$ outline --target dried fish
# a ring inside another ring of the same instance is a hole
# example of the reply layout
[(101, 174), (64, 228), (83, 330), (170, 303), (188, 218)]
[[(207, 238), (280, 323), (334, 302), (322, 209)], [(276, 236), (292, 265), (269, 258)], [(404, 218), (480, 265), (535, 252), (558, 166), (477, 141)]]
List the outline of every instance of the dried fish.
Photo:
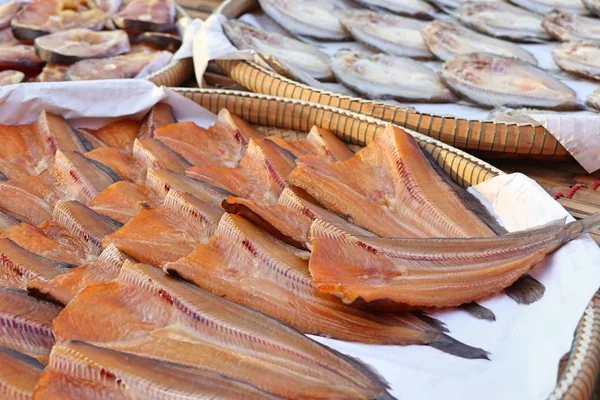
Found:
[(286, 30), (296, 35), (328, 40), (338, 40), (349, 39), (350, 35), (343, 27), (340, 20), (343, 16), (346, 9), (341, 2), (334, 0), (258, 0), (265, 13)]
[(36, 81), (41, 82), (48, 82), (65, 81), (67, 73), (69, 66), (60, 64), (47, 63), (42, 70), (42, 72), (36, 77)]
[(223, 30), (231, 42), (239, 49), (248, 49), (253, 50), (262, 55), (267, 59), (270, 57), (283, 60), (294, 68), (296, 68), (315, 79), (328, 80), (333, 78), (332, 73), (328, 65), (328, 55), (320, 51), (313, 46), (279, 34), (265, 31), (256, 28), (251, 25), (235, 20), (230, 20), (223, 25)]
[(114, 15), (113, 20), (116, 26), (122, 29), (133, 31), (168, 31), (174, 28), (176, 9), (175, 0), (129, 0), (125, 5), (118, 13)]
[(144, 32), (135, 37), (134, 42), (139, 43), (146, 44), (158, 49), (165, 50), (175, 53), (182, 45), (182, 40), (177, 34), (158, 32)]
[(10, 85), (15, 84), (22, 82), (25, 77), (24, 73), (20, 71), (11, 70), (8, 70), (0, 72), (0, 86)]
[(410, 17), (428, 20), (433, 19), (436, 13), (436, 9), (425, 1), (421, 0), (353, 0), (362, 5), (375, 10), (392, 12), (398, 14)]
[(37, 56), (35, 52), (34, 46), (19, 44), (14, 45), (0, 46), (0, 70), (15, 70), (23, 72), (26, 74), (36, 74), (41, 70), (45, 62)]
[(600, 0), (582, 0), (582, 2), (586, 9), (594, 15), (599, 16), (600, 16)]
[[(177, 122), (172, 109), (167, 103), (157, 103), (145, 117), (139, 130), (138, 139), (152, 139), (156, 130), (161, 127), (167, 125)], [(227, 110), (223, 108), (222, 112)]]
[(563, 11), (555, 10), (546, 15), (542, 24), (549, 34), (561, 41), (570, 41), (587, 40), (600, 42), (600, 24), (598, 19), (586, 17)]
[(0, 371), (0, 397), (6, 400), (27, 400), (31, 399), (36, 385), (45, 366), (35, 359), (24, 354), (4, 347), (0, 347), (0, 365), (4, 366)]
[(537, 65), (537, 60), (531, 53), (519, 46), (509, 42), (484, 35), (466, 28), (456, 23), (447, 21), (436, 20), (425, 26), (421, 31), (424, 42), (431, 52), (444, 61), (448, 60), (457, 55), (478, 52), (484, 52), (501, 55), (507, 57), (513, 57)]
[(530, 107), (563, 110), (575, 110), (581, 108), (575, 92), (559, 80), (533, 65), (519, 60), (486, 53), (473, 53), (457, 56), (450, 60), (445, 62), (440, 73), (445, 82), (455, 91), (478, 104), (492, 108), (497, 106)]
[(600, 81), (600, 43), (588, 42), (570, 42), (564, 43), (552, 50), (552, 55), (555, 62), (561, 69), (574, 74)]
[(158, 196), (155, 192), (145, 186), (126, 181), (119, 181), (96, 195), (88, 204), (90, 208), (98, 213), (106, 216), (121, 223), (127, 223), (140, 209), (150, 207), (157, 207), (160, 203)]
[(330, 65), (338, 81), (353, 90), (373, 99), (393, 99), (430, 102), (451, 102), (457, 99), (433, 71), (417, 62), (410, 59), (379, 54), (368, 56), (348, 50), (340, 50), (330, 59)]
[(478, 3), (468, 3), (456, 10), (455, 15), (458, 20), (469, 27), (487, 35), (518, 42), (525, 42), (538, 43), (547, 41), (552, 39), (542, 27), (542, 17), (538, 15), (503, 2)]
[(493, 1), (505, 1), (503, 0), (427, 0), (442, 10), (446, 11), (446, 12), (450, 13), (456, 9), (467, 3), (473, 3), (477, 2), (482, 3), (487, 3)]
[(544, 15), (556, 9), (563, 11), (579, 14), (586, 14), (588, 13), (581, 0), (508, 0), (511, 2), (520, 7), (539, 14)]
[(352, 35), (354, 39), (378, 50), (393, 55), (410, 57), (422, 59), (428, 59), (433, 58), (433, 54), (429, 51), (422, 38), (420, 31), (427, 23), (409, 18), (384, 13), (365, 10), (350, 10), (341, 20), (342, 24)]
[(600, 111), (600, 89), (596, 89), (595, 91), (588, 95), (586, 101), (586, 105), (598, 111)]
[(19, 1), (10, 1), (0, 6), (0, 31), (10, 27), (11, 21), (16, 14), (20, 8), (22, 3)]

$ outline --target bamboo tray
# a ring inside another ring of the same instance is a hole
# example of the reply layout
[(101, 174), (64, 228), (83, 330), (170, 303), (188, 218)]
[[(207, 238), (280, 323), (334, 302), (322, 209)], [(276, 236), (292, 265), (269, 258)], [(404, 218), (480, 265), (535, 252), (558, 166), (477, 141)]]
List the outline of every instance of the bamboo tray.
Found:
[[(343, 109), (373, 117), (405, 127), (459, 148), (487, 155), (552, 160), (563, 160), (572, 158), (566, 150), (542, 125), (511, 123), (498, 123), (490, 121), (470, 120), (424, 113), (379, 102), (352, 97), (318, 89), (296, 82), (250, 62), (234, 60), (217, 60), (219, 67), (237, 83), (253, 92), (308, 101)], [(229, 18), (237, 18), (246, 13), (258, 9), (257, 0), (227, 0), (215, 11)]]
[[(268, 129), (300, 131), (306, 132), (314, 125), (329, 129), (348, 143), (365, 144), (386, 126), (385, 121), (324, 105), (297, 100), (257, 94), (222, 90), (177, 88), (176, 91), (214, 113), (226, 108), (251, 123)], [(572, 347), (560, 374), (556, 387), (549, 397), (551, 399), (561, 399), (566, 398), (580, 400), (589, 399), (593, 394), (597, 375), (600, 369), (600, 292), (598, 292), (587, 307), (577, 327)], [(503, 173), (489, 164), (437, 140), (418, 133), (414, 133), (416, 140), (423, 149), (431, 154), (438, 163), (455, 182), (464, 186), (474, 185)]]

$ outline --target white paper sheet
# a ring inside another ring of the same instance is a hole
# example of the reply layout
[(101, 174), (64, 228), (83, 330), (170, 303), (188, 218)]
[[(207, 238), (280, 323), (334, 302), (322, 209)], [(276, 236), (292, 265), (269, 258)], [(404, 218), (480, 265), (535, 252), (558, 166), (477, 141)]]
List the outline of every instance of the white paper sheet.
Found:
[[(550, 114), (536, 114), (533, 118), (546, 128), (589, 173), (600, 169), (600, 140), (589, 139), (600, 137), (600, 117), (595, 112), (581, 111), (568, 113)], [(197, 81), (200, 82), (209, 61), (217, 59), (237, 59), (258, 62), (263, 66), (270, 68), (252, 51), (239, 51), (229, 41), (222, 31), (222, 25), (227, 19), (223, 14), (213, 14), (198, 33), (194, 45), (194, 62)], [(545, 44), (521, 45), (538, 59), (539, 66), (552, 72), (577, 93), (579, 101), (583, 104), (588, 95), (600, 87), (597, 83), (572, 77), (559, 71), (551, 56), (551, 50), (559, 44), (556, 43)], [(421, 112), (472, 119), (488, 120), (489, 110), (463, 102), (459, 104), (410, 104), (388, 101), (388, 103), (399, 106), (412, 107)], [(262, 29), (287, 35), (288, 34), (263, 13), (244, 14), (240, 19)], [(373, 53), (370, 49), (355, 42), (337, 42), (318, 43), (320, 50), (331, 55), (341, 48), (355, 49), (365, 53)], [(587, 121), (585, 132), (569, 123), (575, 117), (585, 116)], [(342, 85), (326, 83), (325, 87), (334, 92), (348, 94), (348, 92)], [(439, 69), (440, 63), (430, 62), (425, 64), (434, 70)]]
[[(453, 337), (471, 345), (481, 347), (491, 352), (490, 360), (464, 360), (427, 347), (415, 346), (409, 347), (364, 345), (314, 337), (319, 341), (371, 364), (390, 382), (393, 394), (399, 398), (437, 399), (442, 398), (465, 399), (543, 399), (554, 388), (559, 359), (570, 347), (575, 327), (589, 300), (597, 289), (600, 281), (600, 249), (588, 236), (569, 243), (546, 260), (531, 273), (547, 287), (543, 300), (529, 306), (520, 306), (502, 293), (480, 302), (496, 313), (497, 322), (479, 321), (459, 310), (436, 311), (433, 315), (447, 323)], [(42, 83), (0, 88), (0, 124), (21, 124), (33, 122), (43, 108), (77, 121), (77, 126), (97, 126), (108, 117), (134, 116), (140, 118), (156, 102), (165, 101), (172, 105), (179, 120), (190, 120), (204, 127), (214, 124), (215, 116), (191, 101), (168, 89), (156, 87), (144, 80)], [(498, 176), (471, 189), (499, 219), (510, 232), (535, 226), (567, 215), (566, 211), (532, 180), (520, 174)]]

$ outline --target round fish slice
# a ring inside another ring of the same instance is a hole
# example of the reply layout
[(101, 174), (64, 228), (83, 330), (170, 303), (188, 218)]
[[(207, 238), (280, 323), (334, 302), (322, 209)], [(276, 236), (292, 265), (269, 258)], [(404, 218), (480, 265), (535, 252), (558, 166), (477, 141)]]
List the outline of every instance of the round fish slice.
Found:
[(20, 83), (24, 80), (25, 75), (23, 72), (14, 70), (8, 70), (0, 72), (0, 86), (2, 86)]
[(593, 42), (566, 42), (557, 47), (552, 51), (552, 55), (555, 62), (560, 68), (568, 72), (587, 78), (600, 81), (600, 44)]
[(21, 6), (21, 2), (16, 1), (12, 1), (0, 6), (0, 31), (9, 27), (12, 19), (18, 11)]
[(426, 102), (453, 102), (456, 98), (433, 71), (417, 62), (408, 58), (397, 57), (381, 54), (366, 56), (360, 53), (347, 50), (339, 50), (330, 60), (330, 66), (338, 81), (353, 90), (373, 99), (393, 99)]
[(74, 29), (66, 31), (54, 33), (36, 38), (34, 42), (37, 55), (47, 62), (63, 64), (71, 64), (85, 59), (110, 57), (125, 53), (130, 50), (129, 38), (126, 32), (119, 30), (113, 31), (97, 32), (86, 29)]
[(447, 21), (436, 20), (426, 25), (421, 31), (424, 42), (431, 52), (437, 56), (441, 60), (446, 61), (459, 54), (466, 54), (476, 52), (486, 52), (507, 57), (513, 57), (537, 65), (537, 60), (531, 53), (519, 46), (509, 42), (484, 35), (466, 28), (456, 23)]
[(472, 53), (457, 56), (444, 63), (440, 72), (442, 79), (455, 91), (474, 102), (483, 106), (492, 108), (501, 106), (520, 107), (530, 107), (561, 110), (573, 110), (580, 109), (575, 92), (563, 83), (536, 66), (519, 60), (486, 53)]
[(544, 28), (551, 35), (561, 41), (566, 41), (589, 40), (600, 42), (600, 20), (596, 18), (591, 18), (557, 10), (555, 10), (546, 15), (542, 24)]
[(423, 59), (429, 59), (433, 58), (433, 54), (429, 51), (422, 38), (420, 31), (426, 24), (426, 22), (386, 13), (364, 10), (350, 10), (341, 20), (343, 26), (351, 33), (355, 40), (378, 50), (392, 55)]

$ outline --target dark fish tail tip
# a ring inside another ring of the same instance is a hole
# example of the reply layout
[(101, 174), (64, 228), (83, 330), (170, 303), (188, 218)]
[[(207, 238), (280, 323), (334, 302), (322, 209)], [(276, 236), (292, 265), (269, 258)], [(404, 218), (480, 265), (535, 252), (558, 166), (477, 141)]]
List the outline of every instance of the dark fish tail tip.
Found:
[(490, 321), (496, 321), (495, 314), (491, 310), (487, 308), (482, 306), (475, 302), (464, 304), (460, 306), (461, 309), (469, 314), (475, 318)]
[(519, 304), (528, 305), (533, 303), (541, 299), (545, 292), (545, 286), (530, 275), (526, 274), (521, 277), (510, 286), (504, 290), (507, 295)]
[(433, 317), (425, 313), (421, 312), (418, 312), (414, 314), (416, 316), (424, 322), (431, 326), (433, 328), (441, 332), (447, 333), (451, 331), (447, 328), (447, 326), (444, 322)]
[(447, 335), (443, 334), (441, 336), (428, 344), (430, 346), (448, 354), (467, 359), (484, 359), (489, 360), (489, 355), (490, 353), (482, 349), (465, 344)]

